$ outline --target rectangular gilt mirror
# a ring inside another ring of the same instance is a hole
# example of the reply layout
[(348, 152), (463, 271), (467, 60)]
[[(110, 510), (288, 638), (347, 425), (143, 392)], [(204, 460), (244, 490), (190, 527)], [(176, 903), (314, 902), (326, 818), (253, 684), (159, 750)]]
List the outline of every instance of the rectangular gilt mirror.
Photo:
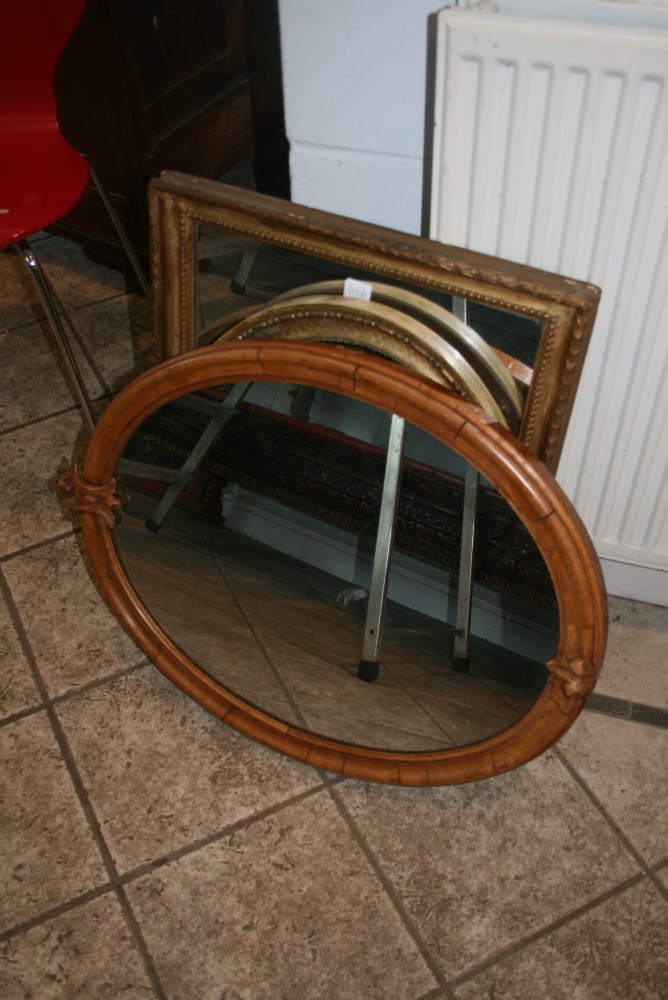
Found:
[(519, 437), (552, 471), (556, 470), (599, 298), (599, 290), (590, 285), (484, 255), (307, 208), (252, 192), (176, 173), (166, 173), (151, 183), (152, 261), (155, 298), (155, 336), (164, 359), (212, 341), (245, 311), (299, 286), (332, 279), (358, 278), (368, 282), (378, 281), (413, 291), (449, 309), (453, 296), (468, 301), (467, 322), (501, 355), (523, 387), (524, 405)]

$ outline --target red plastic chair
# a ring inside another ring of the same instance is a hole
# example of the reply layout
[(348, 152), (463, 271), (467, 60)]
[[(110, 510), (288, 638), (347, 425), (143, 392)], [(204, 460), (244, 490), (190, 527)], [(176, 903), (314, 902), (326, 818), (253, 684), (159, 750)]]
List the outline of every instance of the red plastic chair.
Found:
[(2, 13), (2, 58), (0, 62), (0, 251), (15, 244), (34, 278), (46, 313), (67, 368), (71, 375), (85, 418), (94, 427), (95, 416), (86, 388), (61, 321), (52, 290), (27, 240), (29, 236), (54, 224), (70, 212), (83, 196), (90, 178), (96, 186), (143, 290), (149, 296), (148, 284), (118, 217), (91, 164), (65, 141), (59, 130), (53, 86), (54, 73), (62, 52), (78, 23), (88, 0), (34, 0), (29, 4), (8, 3)]

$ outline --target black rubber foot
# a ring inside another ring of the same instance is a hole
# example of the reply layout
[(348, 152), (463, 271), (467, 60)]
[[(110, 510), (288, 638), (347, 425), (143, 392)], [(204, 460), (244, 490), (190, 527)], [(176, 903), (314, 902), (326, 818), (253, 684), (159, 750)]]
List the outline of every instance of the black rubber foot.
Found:
[(242, 284), (235, 280), (231, 281), (231, 288), (232, 292), (238, 295), (243, 295), (246, 290), (246, 284), (244, 283)]
[(159, 532), (161, 525), (152, 518), (150, 517), (146, 519), (145, 524), (146, 529), (151, 532), (156, 534)]
[(469, 656), (454, 656), (452, 662), (452, 670), (459, 673), (465, 673), (469, 672)]
[(378, 678), (379, 674), (379, 663), (374, 661), (369, 661), (361, 660), (359, 665), (358, 674), (358, 678), (364, 681), (371, 683), (375, 682)]

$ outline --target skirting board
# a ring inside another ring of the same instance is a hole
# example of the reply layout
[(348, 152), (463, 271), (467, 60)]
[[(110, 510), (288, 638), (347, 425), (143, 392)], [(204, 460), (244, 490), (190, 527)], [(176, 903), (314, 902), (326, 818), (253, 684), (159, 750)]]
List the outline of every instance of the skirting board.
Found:
[(600, 559), (608, 594), (631, 599), (668, 607), (668, 571), (654, 568), (639, 566), (624, 562), (607, 559)]
[[(280, 503), (233, 486), (224, 491), (223, 511), (227, 527), (346, 581), (351, 586), (369, 588), (373, 553), (370, 541), (291, 509)], [(546, 661), (554, 655), (556, 613), (536, 606), (529, 607), (512, 596), (478, 585), (474, 588), (471, 634), (532, 659)], [(390, 600), (444, 622), (453, 623), (456, 615), (456, 575), (400, 552), (394, 552), (389, 588)]]

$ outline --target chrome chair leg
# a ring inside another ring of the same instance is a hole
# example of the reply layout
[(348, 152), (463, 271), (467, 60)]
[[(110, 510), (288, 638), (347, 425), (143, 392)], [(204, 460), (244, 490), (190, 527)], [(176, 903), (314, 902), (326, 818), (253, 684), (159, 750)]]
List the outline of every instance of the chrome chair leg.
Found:
[(96, 424), (96, 419), (92, 404), (86, 388), (84, 380), (77, 363), (69, 340), (66, 333), (59, 314), (51, 287), (30, 245), (25, 239), (16, 244), (16, 246), (33, 277), (48, 320), (55, 336), (60, 353), (68, 372), (72, 379), (77, 396), (81, 404), (83, 415), (93, 430)]

